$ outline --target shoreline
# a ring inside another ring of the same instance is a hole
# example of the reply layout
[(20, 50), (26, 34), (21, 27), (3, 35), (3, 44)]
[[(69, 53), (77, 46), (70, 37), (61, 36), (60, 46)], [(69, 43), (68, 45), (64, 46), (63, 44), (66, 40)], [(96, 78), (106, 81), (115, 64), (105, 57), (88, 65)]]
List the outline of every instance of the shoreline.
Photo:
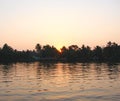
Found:
[(108, 64), (120, 63), (120, 61), (107, 61), (103, 60), (105, 61), (101, 61), (93, 60), (95, 61), (91, 60), (86, 60), (88, 61), (82, 60), (76, 60), (72, 61), (74, 60), (60, 59), (53, 59), (45, 58), (41, 58), (43, 59), (35, 60), (24, 60), (16, 61), (18, 60), (14, 61), (0, 61), (0, 64), (5, 64), (9, 63), (7, 64), (12, 63), (31, 63), (35, 62), (48, 63), (60, 63), (58, 62), (63, 63), (110, 63)]

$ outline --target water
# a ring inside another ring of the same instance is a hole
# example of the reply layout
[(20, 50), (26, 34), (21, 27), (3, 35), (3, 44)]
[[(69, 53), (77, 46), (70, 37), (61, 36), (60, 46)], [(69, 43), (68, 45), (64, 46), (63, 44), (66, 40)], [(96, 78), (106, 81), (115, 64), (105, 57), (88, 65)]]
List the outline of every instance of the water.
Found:
[(37, 62), (33, 63), (21, 63), (0, 65), (0, 101), (119, 101), (120, 99), (120, 64), (107, 64), (103, 63), (99, 64), (95, 63), (42, 63)]

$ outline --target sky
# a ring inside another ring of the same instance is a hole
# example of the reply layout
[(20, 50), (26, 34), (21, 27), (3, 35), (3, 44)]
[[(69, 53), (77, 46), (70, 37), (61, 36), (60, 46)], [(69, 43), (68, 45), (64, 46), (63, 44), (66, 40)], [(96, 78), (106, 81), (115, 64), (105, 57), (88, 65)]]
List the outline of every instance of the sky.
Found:
[(97, 45), (103, 46), (104, 45), (109, 41), (115, 42), (119, 44), (120, 44), (120, 39), (119, 41), (120, 35), (120, 0), (0, 0), (0, 47), (2, 47), (4, 43), (6, 43), (16, 49), (20, 50), (33, 49), (37, 43), (44, 45), (48, 44), (53, 45), (58, 49), (65, 45), (66, 47), (75, 44), (73, 45), (77, 45), (80, 47), (84, 44), (93, 47)]

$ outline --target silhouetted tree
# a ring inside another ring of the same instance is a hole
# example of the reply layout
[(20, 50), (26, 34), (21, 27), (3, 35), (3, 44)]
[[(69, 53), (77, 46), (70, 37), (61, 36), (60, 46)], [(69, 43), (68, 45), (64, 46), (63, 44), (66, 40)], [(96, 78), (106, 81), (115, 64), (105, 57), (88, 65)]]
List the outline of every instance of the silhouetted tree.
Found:
[(36, 56), (35, 54), (36, 58), (38, 58), (42, 57), (42, 48), (40, 44), (37, 44), (35, 47), (37, 54)]
[(114, 42), (112, 43), (113, 42), (108, 42), (106, 46), (107, 47), (104, 47), (103, 51), (104, 59), (107, 61), (119, 61), (120, 60), (119, 56), (120, 58), (120, 46)]
[(91, 59), (92, 58), (91, 55), (91, 48), (88, 46), (82, 45), (81, 50), (81, 58), (83, 61), (87, 61)]
[(59, 53), (57, 49), (53, 46), (52, 47), (49, 45), (45, 45), (47, 46), (43, 46), (42, 53), (42, 57), (47, 58), (55, 58), (59, 56)]
[(66, 58), (68, 53), (68, 50), (64, 45), (61, 49), (61, 56), (62, 58)]
[(70, 47), (69, 45), (69, 50), (77, 51), (79, 48), (77, 45), (71, 45)]
[(120, 61), (120, 45), (117, 44), (117, 43), (109, 41), (106, 45), (105, 47), (96, 46), (93, 50), (88, 46), (82, 45), (82, 47), (80, 48), (76, 45), (70, 45), (67, 49), (64, 45), (61, 49), (61, 52), (58, 51), (54, 46), (46, 45), (42, 47), (41, 46), (40, 44), (37, 44), (35, 48), (36, 50), (37, 51), (32, 50), (34, 51), (29, 50), (23, 51), (25, 50), (21, 51), (15, 50), (10, 46), (6, 44), (5, 43), (1, 49), (0, 47), (0, 62), (8, 62), (25, 61), (36, 61), (49, 59), (56, 60), (60, 60), (77, 61), (81, 61), (85, 62), (92, 61), (99, 61), (101, 62), (106, 61), (115, 62)]
[(93, 60), (97, 60), (102, 61), (103, 59), (103, 51), (101, 47), (100, 46), (96, 46), (93, 50)]
[(9, 46), (6, 44), (5, 43), (2, 49), (3, 52), (13, 52), (13, 48)]
[(41, 45), (39, 44), (37, 44), (35, 48), (37, 53), (40, 53), (41, 51)]
[(13, 47), (11, 47), (6, 44), (4, 44), (2, 50), (1, 48), (1, 52), (0, 56), (1, 58), (0, 57), (1, 62), (2, 60), (11, 61), (14, 59), (14, 50), (11, 48)]
[(77, 59), (77, 52), (79, 48), (77, 45), (72, 45), (68, 47), (68, 50), (67, 59), (71, 61), (76, 61)]

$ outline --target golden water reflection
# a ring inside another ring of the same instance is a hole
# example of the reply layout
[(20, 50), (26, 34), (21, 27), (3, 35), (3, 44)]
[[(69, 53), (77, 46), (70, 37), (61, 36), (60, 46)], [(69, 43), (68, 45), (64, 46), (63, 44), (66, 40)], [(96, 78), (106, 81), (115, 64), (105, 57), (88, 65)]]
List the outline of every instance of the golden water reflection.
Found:
[(42, 63), (37, 62), (33, 63), (26, 63), (6, 64), (1, 64), (0, 67), (0, 101), (34, 101), (64, 101), (88, 101), (92, 100), (99, 101), (111, 101), (116, 100), (114, 101), (119, 101), (120, 97), (120, 64), (115, 64), (95, 63)]

